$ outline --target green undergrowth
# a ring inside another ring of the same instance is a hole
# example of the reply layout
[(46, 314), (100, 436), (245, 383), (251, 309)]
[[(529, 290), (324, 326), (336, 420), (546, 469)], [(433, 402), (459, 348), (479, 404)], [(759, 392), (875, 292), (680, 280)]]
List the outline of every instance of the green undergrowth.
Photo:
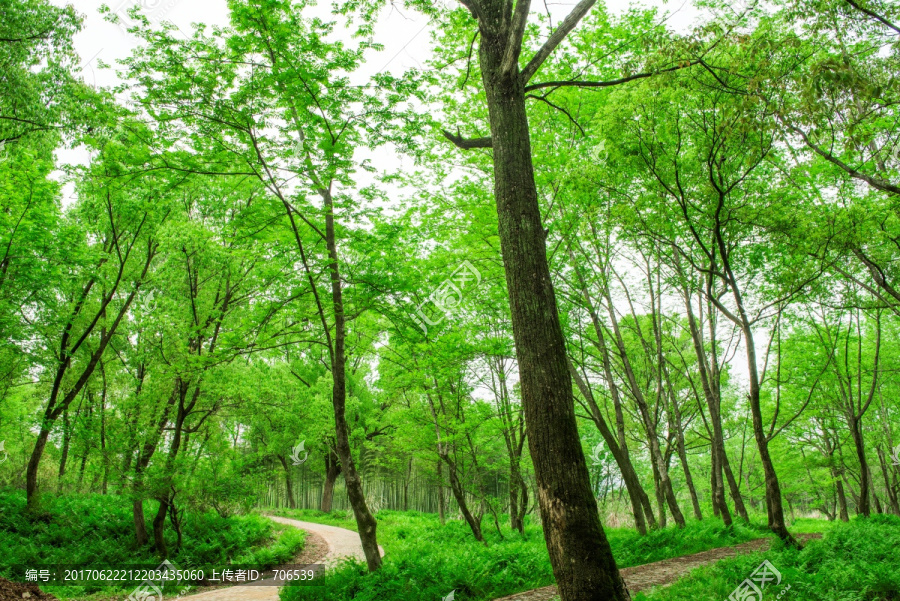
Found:
[[(295, 586), (282, 589), (282, 601), (320, 600), (339, 601), (438, 601), (454, 591), (455, 601), (485, 601), (518, 592), (552, 584), (554, 580), (540, 526), (529, 521), (523, 538), (504, 525), (502, 539), (488, 518), (483, 523), (487, 547), (476, 542), (466, 524), (458, 520), (450, 520), (442, 526), (435, 514), (383, 511), (377, 514), (379, 543), (385, 550), (384, 567), (376, 573), (369, 575), (364, 564), (350, 561), (316, 581), (316, 587)], [(719, 521), (690, 522), (685, 529), (669, 528), (641, 536), (631, 529), (606, 529), (619, 567), (627, 567), (689, 554), (713, 548), (733, 545), (770, 535), (760, 527), (736, 525), (727, 530)], [(271, 513), (302, 520), (333, 525), (356, 530), (355, 521), (344, 512), (326, 513), (309, 510), (278, 510)]]
[(671, 586), (635, 596), (633, 601), (675, 601), (724, 600), (767, 559), (781, 575), (781, 583), (772, 583), (763, 588), (764, 600), (781, 599), (787, 601), (900, 601), (900, 517), (880, 515), (869, 518), (857, 518), (848, 523), (835, 523), (825, 534), (823, 539), (809, 541), (802, 550), (786, 548), (778, 542), (768, 551), (723, 560), (713, 565), (701, 567)]
[[(40, 512), (32, 514), (26, 511), (24, 494), (20, 491), (0, 491), (0, 576), (10, 578), (14, 566), (35, 567), (53, 565), (113, 568), (136, 564), (147, 565), (159, 563), (159, 558), (150, 547), (138, 548), (135, 542), (130, 498), (116, 495), (42, 495)], [(305, 533), (295, 528), (282, 527), (259, 515), (235, 515), (224, 518), (213, 512), (186, 510), (183, 519), (183, 542), (181, 548), (175, 551), (176, 537), (167, 519), (166, 536), (171, 562), (180, 569), (237, 564), (258, 566), (264, 568), (288, 562), (303, 548)], [(109, 595), (119, 590), (111, 587), (87, 586), (44, 586), (43, 589), (61, 598), (83, 598), (94, 594)], [(144, 504), (148, 532), (152, 532), (150, 521), (158, 505), (149, 501)]]

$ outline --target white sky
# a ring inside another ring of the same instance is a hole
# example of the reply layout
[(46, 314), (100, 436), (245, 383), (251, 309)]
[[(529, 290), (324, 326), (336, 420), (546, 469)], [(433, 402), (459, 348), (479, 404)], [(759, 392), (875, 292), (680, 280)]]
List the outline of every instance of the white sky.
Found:
[[(154, 22), (163, 20), (172, 22), (183, 31), (190, 32), (192, 22), (224, 26), (228, 24), (227, 0), (104, 0), (50, 0), (57, 5), (73, 4), (85, 18), (83, 31), (75, 38), (75, 45), (83, 60), (86, 81), (105, 86), (119, 83), (113, 72), (95, 68), (98, 59), (110, 64), (128, 55), (138, 42), (120, 27), (106, 22), (97, 11), (105, 3), (117, 14), (126, 15), (126, 10), (136, 5)], [(429, 55), (429, 26), (426, 18), (418, 13), (394, 7), (384, 10), (376, 30), (376, 41), (384, 45), (384, 50), (371, 57), (369, 66), (373, 73), (385, 69), (396, 74), (410, 68), (421, 67)], [(668, 23), (676, 29), (684, 29), (700, 13), (690, 5), (690, 0), (644, 0), (641, 5), (658, 7), (673, 14)], [(557, 24), (577, 2), (573, 0), (554, 2), (535, 0), (532, 4), (532, 10), (543, 14), (548, 8)], [(624, 0), (612, 0), (607, 4), (612, 13), (619, 14), (635, 3)], [(319, 16), (328, 17), (330, 3), (326, 0), (314, 12)]]
[[(73, 4), (85, 19), (83, 29), (75, 38), (75, 46), (82, 59), (83, 75), (87, 83), (107, 87), (121, 83), (114, 71), (116, 61), (128, 56), (139, 42), (121, 27), (107, 22), (97, 10), (105, 3), (116, 13), (125, 17), (127, 8), (138, 5), (152, 22), (169, 21), (185, 32), (190, 32), (192, 23), (223, 26), (228, 25), (228, 12), (225, 0), (50, 0), (57, 5)], [(376, 41), (384, 46), (384, 50), (371, 55), (362, 76), (386, 70), (398, 75), (411, 68), (421, 68), (430, 56), (430, 29), (427, 18), (417, 12), (395, 8), (384, 10), (375, 31)], [(639, 2), (624, 0), (609, 0), (607, 5), (611, 13), (620, 14), (633, 5), (654, 6), (671, 15), (666, 22), (670, 28), (684, 32), (703, 14), (688, 0), (646, 0)], [(549, 9), (556, 24), (567, 15), (578, 0), (549, 1), (533, 0), (531, 10), (545, 14)], [(85, 164), (89, 158), (85, 149), (60, 149), (56, 152), (61, 163)], [(401, 157), (383, 153), (373, 158), (373, 165), (384, 170), (396, 170)], [(732, 364), (739, 379), (747, 369), (740, 354)], [(329, 0), (322, 0), (314, 13), (328, 19)], [(72, 202), (73, 186), (69, 183), (64, 190), (64, 206)], [(114, 69), (99, 69), (98, 60), (110, 65)], [(447, 3), (455, 0), (440, 0)]]
[[(75, 47), (81, 57), (83, 77), (87, 83), (107, 87), (122, 83), (115, 73), (116, 61), (128, 56), (139, 41), (125, 31), (126, 27), (108, 23), (98, 11), (104, 3), (115, 13), (127, 20), (127, 9), (137, 5), (151, 22), (170, 21), (185, 33), (191, 32), (193, 23), (226, 26), (229, 20), (226, 0), (50, 0), (58, 5), (72, 4), (84, 17), (84, 29), (75, 37)], [(430, 55), (430, 28), (427, 18), (416, 12), (395, 7), (384, 10), (375, 31), (376, 41), (384, 46), (384, 50), (370, 54), (366, 68), (359, 75), (366, 76), (385, 70), (398, 75), (409, 69), (422, 67)], [(685, 30), (701, 13), (687, 0), (644, 0), (638, 3), (627, 0), (610, 0), (607, 5), (613, 14), (620, 14), (633, 5), (654, 6), (671, 15), (666, 24), (677, 30)], [(549, 10), (555, 24), (567, 15), (578, 0), (554, 2), (547, 0), (532, 0), (532, 11), (544, 14)], [(61, 164), (86, 164), (90, 158), (84, 149), (59, 149), (57, 155)], [(373, 165), (381, 169), (396, 171), (401, 157), (381, 155), (373, 157)], [(330, 0), (321, 0), (313, 14), (330, 20)], [(63, 204), (67, 207), (73, 200), (74, 187), (69, 184), (64, 187)], [(101, 69), (97, 63), (102, 61), (113, 68)], [(450, 4), (456, 0), (438, 0)]]

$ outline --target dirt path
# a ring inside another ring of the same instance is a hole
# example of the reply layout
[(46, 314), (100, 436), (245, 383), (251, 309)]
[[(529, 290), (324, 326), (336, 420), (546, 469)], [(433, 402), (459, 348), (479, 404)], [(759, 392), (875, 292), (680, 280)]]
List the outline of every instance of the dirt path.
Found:
[[(274, 516), (266, 516), (274, 521), (308, 531), (304, 552), (292, 561), (294, 565), (322, 564), (327, 568), (333, 566), (342, 559), (353, 557), (365, 561), (358, 533), (353, 531), (337, 527), (301, 521)], [(219, 588), (183, 598), (193, 601), (278, 601), (280, 585), (274, 578), (270, 578), (252, 585), (236, 586)], [(381, 554), (385, 555), (382, 547)]]
[[(702, 552), (634, 567), (625, 568), (620, 571), (626, 582), (628, 590), (632, 594), (658, 586), (669, 585), (697, 567), (738, 555), (764, 550), (769, 547), (771, 539), (758, 539), (735, 546), (713, 549)], [(558, 595), (557, 587), (553, 585), (504, 597), (494, 601), (549, 601)], [(804, 542), (812, 538), (820, 538), (821, 534), (799, 535), (798, 539)]]

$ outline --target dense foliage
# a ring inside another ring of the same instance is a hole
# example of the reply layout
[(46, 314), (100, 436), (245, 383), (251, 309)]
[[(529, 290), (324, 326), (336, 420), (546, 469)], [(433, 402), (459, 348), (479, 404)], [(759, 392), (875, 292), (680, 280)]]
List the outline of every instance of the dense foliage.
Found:
[[(432, 53), (418, 70), (373, 73), (383, 1), (340, 1), (328, 8), (297, 0), (227, 0), (228, 25), (196, 24), (189, 36), (133, 10), (130, 34), (141, 42), (118, 66), (120, 87), (102, 90), (83, 82), (73, 44), (83, 16), (45, 0), (0, 0), (0, 479), (7, 531), (37, 538), (9, 552), (18, 559), (45, 558), (47, 545), (73, 527), (57, 516), (96, 507), (101, 538), (117, 541), (97, 553), (186, 558), (233, 557), (229, 534), (206, 550), (200, 541), (215, 522), (238, 525), (233, 543), (256, 545), (270, 533), (259, 519), (235, 517), (257, 507), (352, 511), (372, 577), (351, 565), (333, 576), (340, 589), (376, 596), (382, 583), (414, 578), (416, 595), (458, 589), (479, 598), (556, 578), (566, 601), (603, 582), (610, 599), (623, 598), (614, 566), (652, 560), (673, 524), (683, 529), (671, 552), (691, 549), (692, 529), (739, 538), (755, 519), (793, 548), (792, 528), (806, 517), (850, 523), (819, 545), (783, 553), (786, 566), (809, 566), (837, 555), (844, 533), (894, 527), (882, 514), (900, 515), (900, 102), (900, 5), (880, 0), (778, 0), (768, 3), (697, 2), (704, 17), (676, 31), (660, 11), (635, 6), (622, 13), (582, 0), (567, 19), (520, 1), (396, 2), (427, 17)], [(822, 591), (895, 590), (879, 566), (842, 588), (810, 568), (797, 567), (796, 587), (820, 578)], [(417, 514), (405, 526), (393, 511), (436, 513), (441, 529)], [(382, 566), (377, 531), (399, 548)], [(60, 164), (58, 149), (81, 151), (83, 165)], [(476, 557), (490, 567), (488, 580), (463, 568)], [(444, 531), (466, 551), (443, 552), (437, 533)], [(602, 527), (635, 529), (628, 544)], [(403, 530), (416, 533), (419, 552), (403, 545)], [(75, 556), (87, 561), (95, 548), (88, 542)]]
[[(155, 555), (148, 548), (136, 548), (133, 537), (132, 518), (128, 498), (112, 495), (71, 495), (48, 498), (40, 519), (34, 520), (27, 514), (24, 495), (19, 493), (0, 494), (0, 576), (9, 577), (22, 567), (64, 565), (74, 569), (88, 566), (155, 565)], [(225, 567), (232, 564), (270, 567), (287, 563), (304, 547), (304, 532), (295, 528), (278, 527), (266, 518), (256, 515), (231, 516), (224, 518), (211, 511), (190, 511), (183, 514), (182, 543), (177, 547), (175, 533), (171, 533), (169, 544), (175, 549), (169, 561), (181, 569), (198, 566)], [(75, 598), (100, 592), (106, 595), (119, 593), (117, 589), (99, 584), (95, 586), (51, 586), (46, 589), (59, 597)]]
[[(443, 524), (432, 514), (386, 511), (379, 514), (381, 541), (390, 560), (381, 571), (369, 576), (362, 564), (349, 562), (327, 575), (313, 586), (296, 586), (285, 589), (282, 600), (321, 599), (324, 590), (333, 601), (351, 600), (404, 599), (419, 601), (444, 598), (453, 590), (458, 599), (485, 601), (521, 591), (553, 584), (553, 578), (539, 526), (526, 522), (524, 538), (505, 525), (500, 531), (486, 530), (487, 546), (470, 544), (471, 536), (463, 522), (453, 520)], [(719, 522), (693, 522), (684, 530), (672, 527), (641, 536), (632, 529), (609, 529), (608, 533), (619, 567), (629, 567), (743, 542), (766, 536), (763, 528), (737, 526), (726, 530)], [(353, 529), (353, 523), (342, 514), (303, 510), (281, 510), (281, 515)]]
[(900, 557), (900, 521), (894, 516), (874, 516), (868, 520), (853, 520), (849, 523), (836, 525), (828, 531), (823, 539), (810, 542), (802, 551), (784, 548), (723, 560), (714, 566), (702, 568), (671, 586), (648, 594), (638, 594), (635, 601), (667, 600), (682, 601), (704, 598), (727, 598), (743, 580), (749, 577), (764, 560), (768, 560), (781, 574), (781, 583), (766, 589), (766, 598), (775, 598), (781, 592), (783, 596), (814, 601), (830, 601), (836, 599), (851, 601), (886, 601), (897, 598), (900, 582), (897, 570), (893, 569)]

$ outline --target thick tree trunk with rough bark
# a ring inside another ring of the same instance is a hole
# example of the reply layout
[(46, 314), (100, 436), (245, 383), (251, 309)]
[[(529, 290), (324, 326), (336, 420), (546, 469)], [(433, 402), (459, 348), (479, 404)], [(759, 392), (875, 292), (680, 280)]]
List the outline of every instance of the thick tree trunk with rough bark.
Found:
[(629, 598), (600, 521), (576, 424), (573, 394), (564, 341), (546, 255), (545, 237), (534, 178), (523, 82), (517, 64), (504, 61), (508, 49), (518, 55), (518, 48), (509, 48), (510, 42), (518, 44), (507, 27), (501, 27), (503, 2), (492, 2), (481, 21), (480, 63), (490, 117), (494, 168), (494, 187), (503, 260), (506, 277), (530, 450), (534, 464), (544, 535), (562, 601), (617, 601)]

